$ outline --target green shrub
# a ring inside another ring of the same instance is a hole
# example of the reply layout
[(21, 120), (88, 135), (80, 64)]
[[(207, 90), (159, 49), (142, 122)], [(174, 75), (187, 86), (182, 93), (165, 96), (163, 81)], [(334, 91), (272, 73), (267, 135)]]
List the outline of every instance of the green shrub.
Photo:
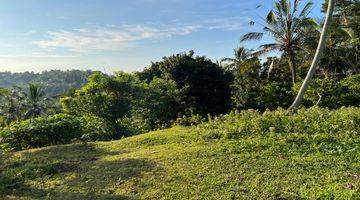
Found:
[(59, 114), (47, 117), (41, 117), (23, 121), (16, 123), (11, 124), (9, 127), (3, 128), (0, 132), (0, 144), (2, 144), (2, 148), (8, 148), (12, 150), (20, 150), (30, 148), (34, 148), (62, 144), (70, 143), (72, 139), (82, 136), (81, 123), (80, 118), (73, 116), (65, 114)]
[(344, 106), (360, 106), (360, 74), (355, 75), (351, 76), (350, 76), (340, 81), (340, 84), (343, 89), (342, 96), (342, 101)]
[(291, 92), (292, 84), (291, 82), (285, 81), (271, 81), (261, 86), (261, 89), (257, 97), (259, 107), (257, 108), (263, 111), (267, 109), (274, 110), (280, 107), (283, 108), (288, 108), (291, 104), (295, 98), (294, 94)]
[(254, 110), (250, 110), (239, 112), (231, 112), (230, 114), (219, 117), (217, 117), (206, 123), (199, 125), (199, 132), (205, 132), (205, 138), (219, 138), (238, 139), (247, 135), (262, 134), (303, 134), (311, 136), (319, 135), (328, 136), (326, 135), (332, 136), (344, 133), (358, 137), (360, 132), (360, 108), (343, 108), (336, 110), (331, 110), (324, 108), (313, 107), (308, 109), (303, 108), (293, 113), (286, 110), (280, 109), (273, 111), (267, 111), (262, 114), (259, 112)]
[[(303, 104), (304, 106), (308, 107), (316, 105), (318, 106), (331, 108), (334, 109), (338, 108), (342, 106), (341, 94), (344, 92), (341, 87), (339, 83), (336, 80), (332, 79), (328, 79), (324, 78), (326, 79), (314, 79), (306, 92), (304, 97)], [(296, 93), (298, 92), (302, 84), (302, 82), (298, 82), (293, 88), (293, 92)]]
[(116, 131), (116, 127), (113, 126), (112, 123), (105, 119), (92, 115), (88, 115), (81, 117), (81, 123), (82, 133), (87, 135), (91, 141), (105, 141), (115, 139), (119, 139), (119, 137)]
[[(360, 106), (360, 74), (356, 75), (352, 75), (340, 81), (337, 81), (333, 79), (314, 79), (311, 84), (304, 97), (303, 105), (307, 107), (317, 105), (321, 107), (325, 107), (333, 109), (339, 108), (343, 106)], [(302, 82), (298, 82), (293, 88), (293, 92), (297, 93), (301, 86)]]
[(115, 127), (112, 126), (111, 123), (104, 119), (96, 116), (88, 115), (81, 117), (65, 114), (51, 115), (53, 116), (35, 118), (11, 124), (11, 125), (0, 130), (0, 149), (7, 150), (21, 150), (31, 148), (35, 148), (54, 145), (65, 144), (84, 138), (88, 141), (103, 141), (121, 138), (117, 134)]
[(121, 118), (117, 120), (117, 124), (120, 134), (120, 135), (127, 136), (131, 136), (140, 134), (148, 132), (152, 130), (152, 127), (150, 126), (149, 119), (147, 118), (143, 118), (142, 116), (136, 115), (132, 115), (134, 116)]
[(192, 114), (191, 116), (187, 116), (183, 115), (185, 116), (178, 118), (177, 119), (175, 123), (176, 125), (185, 126), (195, 126), (200, 124), (206, 121), (205, 118), (204, 118), (198, 114)]

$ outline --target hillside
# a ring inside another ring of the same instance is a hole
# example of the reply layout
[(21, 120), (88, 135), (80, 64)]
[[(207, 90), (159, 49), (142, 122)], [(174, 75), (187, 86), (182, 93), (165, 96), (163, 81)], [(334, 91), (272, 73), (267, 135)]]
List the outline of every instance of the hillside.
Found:
[(63, 94), (73, 89), (77, 89), (84, 85), (87, 81), (88, 76), (92, 74), (92, 71), (70, 70), (65, 71), (57, 70), (52, 70), (50, 71), (44, 71), (40, 73), (28, 72), (18, 73), (4, 72), (0, 72), (0, 88), (11, 88), (15, 86), (25, 88), (27, 87), (29, 83), (38, 84), (43, 88), (47, 95), (51, 96), (55, 96)]
[(338, 199), (360, 199), (360, 140), (356, 133), (346, 132), (339, 134), (315, 134), (311, 135), (284, 133), (277, 133), (245, 135), (237, 139), (217, 139), (207, 135), (198, 128), (175, 127), (170, 129), (155, 132), (111, 142), (102, 142), (51, 147), (20, 152), (9, 155), (3, 156), (0, 165), (0, 193), (4, 199), (187, 199), (299, 199), (303, 198)]
[(251, 0), (211, 0), (205, 1), (181, 0), (64, 0), (60, 1), (38, 0), (10, 0), (1, 3), (0, 72), (0, 200), (189, 200), (249, 200), (301, 200), (305, 199), (334, 200), (360, 200), (360, 0)]

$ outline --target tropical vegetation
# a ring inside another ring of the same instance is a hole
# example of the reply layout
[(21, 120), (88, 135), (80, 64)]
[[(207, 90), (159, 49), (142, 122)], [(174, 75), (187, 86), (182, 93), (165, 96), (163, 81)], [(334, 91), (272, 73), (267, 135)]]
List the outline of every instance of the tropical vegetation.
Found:
[[(110, 74), (97, 71), (47, 71), (38, 74), (30, 72), (20, 73), (0, 72), (0, 197), (11, 199), (180, 199), (211, 197), (218, 199), (355, 199), (360, 198), (359, 138), (360, 128), (360, 28), (360, 4), (358, 0), (326, 1), (323, 5), (324, 19), (316, 20), (309, 15), (313, 5), (311, 1), (289, 0), (276, 0), (272, 10), (264, 17), (264, 22), (249, 22), (250, 29), (262, 28), (242, 36), (232, 58), (223, 58), (215, 61), (191, 51), (166, 56), (137, 72), (117, 72)], [(260, 40), (258, 49), (249, 49), (248, 40)], [(269, 34), (272, 42), (260, 43), (265, 34)]]
[(323, 108), (304, 108), (292, 113), (283, 109), (262, 113), (252, 110), (248, 111), (234, 112), (224, 116), (213, 118), (208, 122), (192, 127), (178, 127), (149, 133), (111, 142), (79, 143), (18, 152), (0, 157), (0, 195), (8, 199), (160, 199), (194, 199), (198, 198), (215, 199), (359, 199), (359, 183), (360, 108), (342, 108), (338, 110), (331, 110)]

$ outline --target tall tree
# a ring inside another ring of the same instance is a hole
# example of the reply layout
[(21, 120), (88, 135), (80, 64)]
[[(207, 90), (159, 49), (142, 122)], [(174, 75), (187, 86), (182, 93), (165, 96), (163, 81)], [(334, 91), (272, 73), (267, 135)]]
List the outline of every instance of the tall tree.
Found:
[(38, 117), (46, 113), (47, 107), (48, 107), (47, 103), (48, 99), (45, 97), (45, 93), (43, 89), (40, 85), (33, 84), (29, 84), (28, 89), (28, 91), (26, 95), (25, 106), (26, 108), (25, 119), (34, 117)]
[(182, 53), (163, 58), (163, 60), (153, 63), (152, 63), (150, 67), (145, 69), (141, 72), (136, 73), (140, 79), (146, 82), (151, 82), (156, 77), (168, 80), (173, 80), (177, 85), (178, 89), (184, 91), (185, 98), (184, 96), (185, 107), (191, 112), (205, 116), (208, 114), (214, 115), (226, 113), (230, 107), (230, 99), (231, 93), (230, 86), (232, 79), (232, 75), (217, 64), (205, 57), (201, 56), (195, 56), (193, 50), (188, 53)]
[(234, 50), (234, 58), (224, 58), (221, 60), (221, 64), (224, 64), (225, 68), (229, 71), (234, 72), (232, 71), (237, 71), (241, 66), (243, 64), (248, 61), (251, 57), (251, 52), (245, 48), (244, 47), (240, 47), (235, 49)]
[(65, 112), (78, 115), (93, 115), (105, 119), (114, 124), (116, 124), (117, 119), (130, 115), (131, 107), (134, 96), (134, 91), (137, 91), (138, 82), (135, 76), (122, 72), (118, 72), (114, 78), (99, 72), (96, 72), (90, 76), (88, 83), (78, 90), (75, 93), (72, 97), (63, 97), (60, 101)]
[(17, 87), (12, 88), (14, 89), (1, 89), (0, 92), (0, 116), (3, 116), (5, 125), (7, 125), (14, 121), (22, 120), (23, 116), (22, 114), (24, 105), (23, 106), (23, 101), (25, 97), (25, 96), (21, 89)]
[(297, 51), (305, 50), (306, 43), (307, 33), (315, 28), (317, 24), (314, 19), (308, 17), (313, 4), (312, 2), (307, 2), (300, 10), (300, 0), (294, 0), (292, 4), (289, 0), (278, 0), (275, 4), (274, 9), (269, 12), (265, 20), (266, 24), (263, 28), (263, 32), (253, 32), (245, 34), (241, 37), (241, 41), (256, 40), (262, 39), (266, 32), (269, 34), (276, 40), (272, 43), (261, 45), (254, 55), (262, 55), (274, 51), (282, 51), (283, 57), (287, 59), (292, 76), (293, 83), (296, 83), (296, 57)]
[(314, 59), (306, 77), (302, 86), (295, 100), (290, 108), (292, 109), (297, 108), (300, 104), (305, 94), (305, 93), (309, 86), (315, 72), (325, 46), (329, 27), (330, 27), (332, 16), (334, 9), (335, 1), (337, 0), (329, 0), (328, 3), (328, 7), (325, 22), (323, 26), (323, 29), (320, 38), (318, 46)]

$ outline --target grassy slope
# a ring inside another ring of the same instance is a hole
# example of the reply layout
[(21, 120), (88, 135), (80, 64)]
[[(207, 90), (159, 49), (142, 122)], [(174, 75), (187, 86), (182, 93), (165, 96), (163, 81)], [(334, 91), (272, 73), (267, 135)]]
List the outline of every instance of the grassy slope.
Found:
[(1, 191), (4, 199), (161, 199), (283, 199), (316, 198), (355, 199), (360, 198), (360, 146), (358, 138), (350, 140), (339, 138), (331, 139), (353, 148), (343, 149), (331, 146), (334, 141), (319, 143), (293, 135), (285, 134), (275, 134), (248, 136), (237, 140), (206, 140), (192, 128), (174, 127), (174, 128), (125, 139), (120, 141), (58, 146), (21, 152), (2, 158), (0, 165), (0, 177), (7, 187)]

